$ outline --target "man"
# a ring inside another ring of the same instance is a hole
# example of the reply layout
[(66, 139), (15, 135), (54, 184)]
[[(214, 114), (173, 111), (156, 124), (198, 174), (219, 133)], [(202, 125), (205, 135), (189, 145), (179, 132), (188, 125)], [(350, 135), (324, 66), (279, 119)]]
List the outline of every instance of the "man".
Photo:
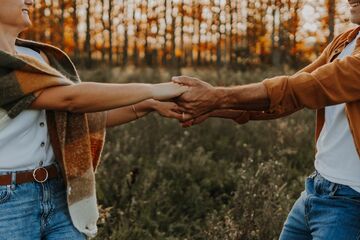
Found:
[[(285, 116), (304, 108), (317, 109), (316, 142), (317, 152), (315, 158), (315, 173), (307, 178), (304, 191), (294, 205), (285, 223), (280, 236), (280, 240), (335, 239), (360, 239), (360, 83), (360, 26), (337, 36), (326, 48), (318, 59), (292, 76), (282, 76), (266, 79), (260, 83), (231, 87), (214, 87), (200, 80), (188, 77), (174, 77), (173, 81), (190, 87), (190, 91), (183, 94), (177, 103), (186, 110), (188, 114), (183, 116), (184, 120), (193, 119), (183, 123), (187, 126), (201, 122), (210, 116), (232, 118), (241, 124), (250, 120), (271, 119)], [(351, 15), (351, 22), (360, 25), (360, 0), (349, 0)]]

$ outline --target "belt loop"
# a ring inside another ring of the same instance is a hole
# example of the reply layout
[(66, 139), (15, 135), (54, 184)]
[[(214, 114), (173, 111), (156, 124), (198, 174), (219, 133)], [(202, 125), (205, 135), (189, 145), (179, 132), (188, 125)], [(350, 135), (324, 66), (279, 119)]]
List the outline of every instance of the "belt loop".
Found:
[(59, 180), (61, 177), (61, 171), (59, 163), (56, 161), (55, 160), (54, 165), (56, 168), (58, 176), (57, 177)]
[(330, 192), (329, 196), (334, 196), (339, 186), (340, 185), (332, 182), (331, 183), (329, 188)]
[(16, 172), (11, 172), (11, 189), (14, 190), (15, 189), (16, 181)]

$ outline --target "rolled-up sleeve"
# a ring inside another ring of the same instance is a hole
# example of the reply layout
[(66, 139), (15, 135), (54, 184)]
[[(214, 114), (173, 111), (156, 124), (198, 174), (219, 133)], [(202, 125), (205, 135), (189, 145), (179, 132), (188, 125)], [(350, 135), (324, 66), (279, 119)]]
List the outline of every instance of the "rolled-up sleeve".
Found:
[(319, 109), (326, 106), (355, 101), (360, 100), (360, 55), (352, 55), (340, 60), (336, 60), (320, 67), (310, 73), (306, 72), (301, 72), (291, 76), (282, 76), (266, 79), (263, 82), (267, 90), (270, 101), (270, 111), (281, 113), (282, 112), (304, 107), (312, 109)]

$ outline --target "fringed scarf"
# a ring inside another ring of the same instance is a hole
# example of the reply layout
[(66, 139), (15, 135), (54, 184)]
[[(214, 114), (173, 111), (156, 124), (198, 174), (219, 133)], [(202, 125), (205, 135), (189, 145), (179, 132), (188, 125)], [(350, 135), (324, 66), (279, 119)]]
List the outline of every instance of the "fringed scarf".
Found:
[[(47, 120), (50, 139), (56, 158), (60, 165), (67, 188), (67, 199), (70, 215), (75, 228), (89, 236), (95, 236), (97, 230), (96, 223), (99, 216), (97, 206), (95, 187), (95, 171), (99, 163), (100, 156), (104, 143), (106, 114), (103, 112), (82, 114), (47, 110)], [(80, 83), (80, 79), (74, 65), (66, 54), (59, 49), (50, 45), (21, 39), (17, 39), (16, 45), (30, 48), (45, 53), (51, 65), (45, 64), (32, 57), (23, 55), (12, 55), (0, 50), (0, 128), (6, 125), (5, 122), (15, 118), (20, 112), (27, 109), (36, 98), (34, 93), (43, 89), (56, 86), (76, 84)]]

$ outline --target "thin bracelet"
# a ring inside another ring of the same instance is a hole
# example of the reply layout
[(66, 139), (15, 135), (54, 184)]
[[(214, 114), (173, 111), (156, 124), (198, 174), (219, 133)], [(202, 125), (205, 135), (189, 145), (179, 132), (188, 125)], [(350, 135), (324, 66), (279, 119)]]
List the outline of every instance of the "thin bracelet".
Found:
[(137, 120), (138, 119), (140, 118), (138, 114), (134, 105), (132, 105), (132, 109), (135, 114)]

